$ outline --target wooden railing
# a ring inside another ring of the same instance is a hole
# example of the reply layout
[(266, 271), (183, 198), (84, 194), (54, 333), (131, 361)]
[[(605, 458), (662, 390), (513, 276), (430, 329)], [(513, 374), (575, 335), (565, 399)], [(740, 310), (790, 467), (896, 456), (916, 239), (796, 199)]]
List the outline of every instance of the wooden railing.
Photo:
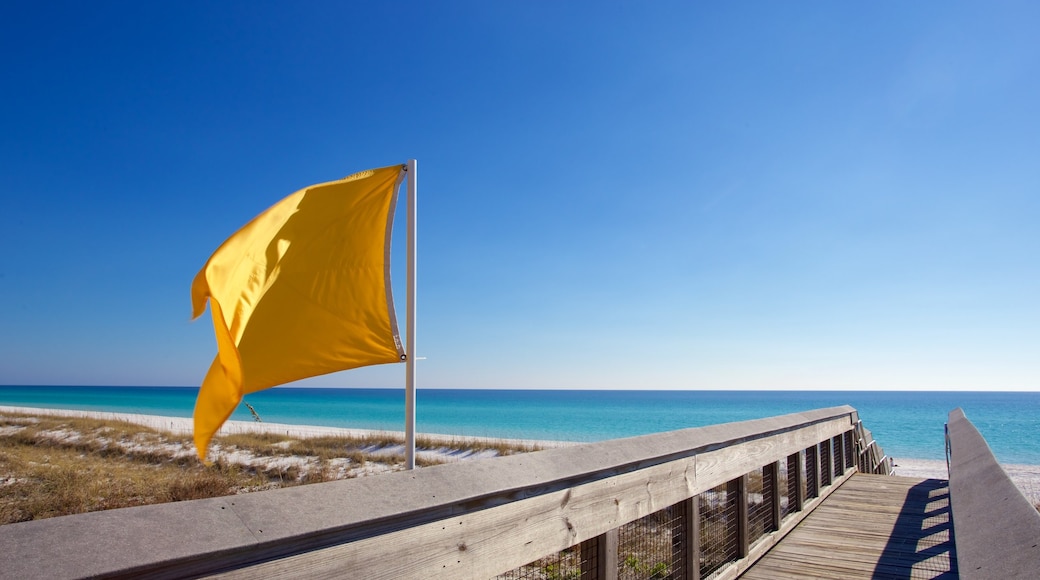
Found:
[(217, 575), (247, 578), (333, 577), (356, 578), (732, 578), (752, 564), (857, 469), (876, 473), (890, 467), (860, 423), (854, 409), (848, 406), (427, 468), (418, 470), (220, 498), (116, 510), (0, 526), (0, 578), (152, 577), (171, 578)]
[(1040, 572), (1040, 514), (1010, 479), (998, 463), (987, 443), (960, 408), (950, 412), (946, 428), (947, 456), (949, 468), (950, 498), (958, 565), (962, 578), (1035, 578)]
[(859, 449), (858, 469), (864, 473), (891, 475), (893, 471), (894, 463), (892, 459), (885, 454), (870, 432), (863, 426), (862, 421), (857, 420), (856, 425), (857, 448)]

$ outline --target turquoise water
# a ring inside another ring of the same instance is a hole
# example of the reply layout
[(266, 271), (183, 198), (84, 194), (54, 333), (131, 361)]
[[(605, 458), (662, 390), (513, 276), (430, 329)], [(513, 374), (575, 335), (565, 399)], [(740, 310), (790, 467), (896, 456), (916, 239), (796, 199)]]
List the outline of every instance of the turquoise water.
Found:
[[(431, 389), (417, 392), (417, 431), (461, 435), (588, 442), (776, 415), (847, 404), (858, 409), (861, 419), (890, 456), (907, 458), (944, 459), (943, 428), (949, 411), (959, 406), (982, 433), (1001, 462), (1040, 465), (1040, 393), (971, 392), (665, 391), (471, 390)], [(404, 418), (404, 390), (390, 389), (277, 388), (248, 395), (246, 399), (267, 422), (402, 431)], [(0, 386), (0, 405), (47, 407), (191, 417), (197, 387), (88, 387)], [(252, 420), (248, 410), (242, 404), (232, 419)]]

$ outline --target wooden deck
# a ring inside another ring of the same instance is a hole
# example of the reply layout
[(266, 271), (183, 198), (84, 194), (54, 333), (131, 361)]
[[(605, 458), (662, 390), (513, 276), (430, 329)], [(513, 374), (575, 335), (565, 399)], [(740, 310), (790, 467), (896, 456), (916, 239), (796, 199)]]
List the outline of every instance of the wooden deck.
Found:
[(841, 486), (765, 556), (740, 577), (749, 580), (891, 578), (958, 578), (954, 547), (948, 481), (862, 474), (856, 474)]

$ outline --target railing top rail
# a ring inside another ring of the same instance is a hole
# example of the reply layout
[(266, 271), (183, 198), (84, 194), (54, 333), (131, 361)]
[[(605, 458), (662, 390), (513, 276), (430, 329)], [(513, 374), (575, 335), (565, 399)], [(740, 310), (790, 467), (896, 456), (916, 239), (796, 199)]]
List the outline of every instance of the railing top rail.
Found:
[(149, 570), (150, 575), (166, 563), (177, 563), (178, 574), (185, 573), (184, 561), (199, 561), (199, 571), (212, 571), (205, 559), (213, 557), (232, 564), (237, 556), (253, 562), (258, 545), (265, 545), (265, 556), (270, 558), (395, 531), (580, 485), (740, 444), (794, 432), (835, 421), (847, 422), (850, 429), (857, 418), (853, 407), (843, 406), (761, 419), (709, 426), (553, 449), (491, 459), (437, 466), (411, 471), (226, 497), (106, 511), (0, 526), (0, 552), (5, 555), (0, 577), (38, 576), (45, 565), (50, 577), (77, 577)]
[(985, 440), (961, 409), (957, 408), (948, 414), (947, 433), (951, 508), (959, 569), (964, 578), (996, 578), (1031, 577), (1040, 567), (1040, 514), (1016, 486), (999, 464)]

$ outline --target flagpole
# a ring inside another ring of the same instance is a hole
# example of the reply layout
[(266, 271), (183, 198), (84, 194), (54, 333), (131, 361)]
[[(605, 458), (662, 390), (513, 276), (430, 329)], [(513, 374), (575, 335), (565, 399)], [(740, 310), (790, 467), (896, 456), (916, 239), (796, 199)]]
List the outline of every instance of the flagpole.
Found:
[(416, 269), (417, 233), (416, 212), (417, 190), (417, 171), (415, 159), (409, 159), (406, 166), (407, 176), (407, 284), (406, 357), (406, 378), (405, 459), (406, 469), (415, 469), (415, 440), (416, 416), (415, 412), (416, 402), (415, 398), (416, 362)]

